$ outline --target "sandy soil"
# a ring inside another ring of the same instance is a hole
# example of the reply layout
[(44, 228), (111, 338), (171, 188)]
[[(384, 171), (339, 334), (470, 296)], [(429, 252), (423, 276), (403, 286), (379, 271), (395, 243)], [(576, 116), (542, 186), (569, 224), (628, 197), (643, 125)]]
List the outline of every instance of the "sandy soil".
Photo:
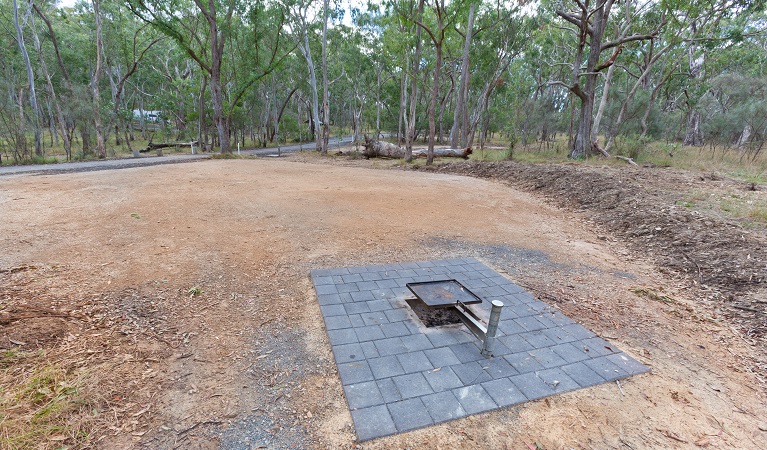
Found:
[[(753, 368), (757, 350), (683, 284), (657, 271), (649, 261), (594, 226), (582, 213), (559, 209), (535, 196), (497, 182), (453, 175), (310, 163), (289, 159), (217, 160), (167, 166), (39, 176), (0, 177), (0, 348), (44, 349), (47, 363), (65, 365), (70, 372), (87, 371), (92, 389), (104, 395), (97, 403), (104, 420), (93, 422), (88, 438), (41, 443), (44, 448), (66, 443), (107, 448), (461, 448), (555, 449), (578, 448), (767, 448), (765, 390)], [(653, 369), (652, 373), (404, 434), (357, 444), (309, 275), (309, 269), (469, 256), (481, 259)], [(6, 408), (3, 414), (22, 414)]]

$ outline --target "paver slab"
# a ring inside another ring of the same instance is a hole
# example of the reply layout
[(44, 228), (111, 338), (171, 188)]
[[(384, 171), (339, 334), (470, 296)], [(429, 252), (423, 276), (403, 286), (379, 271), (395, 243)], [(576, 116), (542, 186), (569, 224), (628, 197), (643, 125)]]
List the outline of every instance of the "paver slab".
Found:
[[(329, 340), (359, 441), (372, 439), (594, 385), (646, 372), (648, 368), (619, 350), (615, 345), (601, 338), (474, 258), (453, 259), (313, 270), (311, 274)], [(481, 318), (488, 319), (492, 299), (504, 302), (493, 358), (486, 358), (480, 354), (481, 343), (461, 324), (429, 328), (422, 324), (405, 300), (414, 298), (406, 283), (456, 279), (483, 300), (469, 307)]]

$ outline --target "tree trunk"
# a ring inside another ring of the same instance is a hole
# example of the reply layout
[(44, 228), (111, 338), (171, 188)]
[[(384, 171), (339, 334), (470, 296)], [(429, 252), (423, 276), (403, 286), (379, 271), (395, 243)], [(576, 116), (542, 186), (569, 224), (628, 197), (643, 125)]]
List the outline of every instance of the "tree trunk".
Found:
[(51, 98), (52, 103), (55, 110), (55, 117), (59, 125), (57, 128), (62, 139), (67, 160), (71, 159), (71, 142), (67, 130), (66, 123), (60, 103), (57, 97), (47, 65), (43, 55), (39, 38), (36, 30), (33, 30), (34, 45), (40, 60), (41, 67), (43, 71)]
[(742, 133), (739, 137), (737, 144), (737, 148), (740, 150), (744, 150), (749, 141), (752, 133), (752, 129), (750, 125), (746, 124), (743, 129)]
[(404, 69), (401, 74), (400, 83), (400, 106), (398, 118), (398, 123), (397, 140), (398, 144), (404, 143), (403, 123), (405, 119), (407, 104), (407, 90), (408, 82), (407, 77), (407, 73)]
[[(224, 109), (224, 97), (221, 82), (221, 70), (225, 40), (225, 30), (219, 31), (218, 27), (215, 7), (216, 3), (214, 0), (208, 0), (208, 9), (200, 8), (208, 22), (210, 35), (211, 55), (210, 78), (210, 85), (214, 119), (216, 126), (220, 150), (222, 154), (232, 154), (230, 137), (229, 122), (225, 116)], [(232, 4), (229, 9), (233, 8)]]
[(93, 113), (93, 118), (96, 137), (96, 156), (99, 158), (106, 158), (106, 147), (103, 134), (100, 107), (100, 86), (101, 74), (103, 66), (103, 42), (102, 25), (100, 11), (100, 0), (92, 0), (94, 11), (96, 30), (96, 65), (92, 79)]
[(466, 104), (470, 74), (469, 73), (470, 51), (474, 20), (475, 6), (473, 3), (470, 7), (461, 67), (460, 82), (460, 86), (456, 93), (456, 103), (453, 124), (451, 131), (451, 146), (455, 148), (460, 146), (464, 148), (467, 144), (468, 128), (469, 124), (468, 115)]
[[(431, 100), (428, 112), (429, 128), (428, 149), (426, 165), (430, 165), (433, 164), (436, 129), (436, 123), (435, 119), (437, 103), (437, 99), (439, 95), (439, 80), (441, 71), (442, 59), (442, 42), (440, 39), (439, 44), (435, 43), (436, 49), (436, 57), (435, 62), (434, 77), (431, 95)], [(440, 22), (438, 26), (443, 27)]]
[(612, 80), (615, 64), (610, 66), (606, 75), (601, 100), (593, 123), (591, 135), (591, 142), (598, 142), (598, 134), (602, 119), (609, 95), (609, 91), (612, 83)]
[[(406, 140), (406, 154), (405, 161), (409, 163), (412, 159), (412, 147), (415, 139), (416, 111), (418, 90), (417, 81), (421, 60), (422, 42), (421, 38), (422, 32), (421, 26), (416, 25), (416, 46), (414, 56), (412, 63), (410, 91), (410, 95), (409, 116), (407, 121)], [(423, 17), (424, 5), (424, 0), (419, 0), (417, 9), (416, 20), (420, 21)]]
[(329, 92), (328, 94), (329, 82), (327, 72), (327, 33), (329, 0), (324, 0), (323, 5), (323, 19), (322, 42), (322, 63), (323, 85), (323, 114), (322, 137), (322, 143), (321, 152), (324, 156), (327, 154), (330, 130), (329, 129), (329, 124), (330, 120), (329, 113)]
[[(207, 77), (203, 74), (201, 74), (202, 79), (199, 97), (198, 110), (198, 141), (201, 151), (206, 152), (206, 141), (205, 112), (205, 108), (204, 95), (207, 85)], [(135, 153), (134, 151), (134, 156), (139, 156)]]
[(683, 143), (689, 146), (700, 146), (704, 145), (703, 135), (700, 128), (701, 116), (700, 110), (692, 109), (687, 113), (686, 127), (686, 131)]
[[(31, 63), (23, 38), (23, 32), (19, 17), (17, 0), (13, 0), (13, 19), (16, 32), (16, 39), (25, 64), (28, 84), (29, 84), (29, 93), (30, 105), (32, 108), (32, 121), (35, 138), (35, 156), (43, 156), (41, 133), (40, 131), (39, 118), (40, 114), (37, 99), (35, 87), (35, 79)], [(20, 124), (23, 128), (23, 120)]]

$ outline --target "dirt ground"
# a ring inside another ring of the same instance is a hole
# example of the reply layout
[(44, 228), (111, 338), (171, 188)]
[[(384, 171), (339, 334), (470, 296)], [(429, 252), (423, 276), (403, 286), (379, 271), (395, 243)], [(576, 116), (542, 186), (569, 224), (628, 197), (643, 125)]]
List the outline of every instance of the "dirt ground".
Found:
[[(186, 164), (37, 176), (0, 177), (0, 348), (5, 352), (0, 369), (0, 385), (24, 384), (42, 364), (78, 386), (82, 408), (68, 412), (70, 425), (39, 439), (38, 448), (77, 447), (170, 449), (175, 448), (443, 448), (543, 449), (665, 448), (767, 449), (767, 425), (762, 346), (683, 277), (658, 267), (663, 261), (637, 249), (635, 243), (595, 223), (585, 208), (561, 208), (543, 198), (496, 180), (411, 170), (376, 170), (376, 161), (319, 162), (317, 158), (298, 156), (279, 159), (211, 160)], [(309, 275), (311, 269), (446, 258), (477, 257), (651, 368), (651, 373), (386, 438), (357, 443)], [(0, 447), (16, 448), (7, 424), (27, 420), (30, 411), (3, 389), (0, 395), (5, 428)]]

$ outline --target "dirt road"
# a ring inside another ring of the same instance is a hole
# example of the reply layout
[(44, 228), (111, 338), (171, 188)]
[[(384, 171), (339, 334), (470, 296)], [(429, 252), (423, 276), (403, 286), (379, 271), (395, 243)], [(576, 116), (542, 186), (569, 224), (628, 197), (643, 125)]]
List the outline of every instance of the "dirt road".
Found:
[[(81, 381), (91, 415), (76, 410), (64, 418), (74, 425), (47, 442), (49, 446), (87, 443), (103, 448), (354, 448), (354, 432), (308, 273), (311, 268), (476, 256), (653, 369), (652, 373), (445, 424), (360, 444), (363, 448), (526, 448), (538, 442), (543, 448), (767, 448), (764, 388), (747, 367), (754, 350), (673, 281), (664, 279), (615, 240), (599, 235), (579, 214), (552, 208), (540, 199), (498, 183), (460, 176), (307, 163), (282, 160), (213, 160), (186, 164), (56, 175), (3, 177), (0, 181), (0, 349), (41, 350), (3, 363), (2, 383), (24, 383), (41, 364), (61, 368), (64, 376)], [(20, 421), (30, 409), (14, 406), (4, 392), (2, 413)], [(635, 292), (661, 293), (669, 302)]]

